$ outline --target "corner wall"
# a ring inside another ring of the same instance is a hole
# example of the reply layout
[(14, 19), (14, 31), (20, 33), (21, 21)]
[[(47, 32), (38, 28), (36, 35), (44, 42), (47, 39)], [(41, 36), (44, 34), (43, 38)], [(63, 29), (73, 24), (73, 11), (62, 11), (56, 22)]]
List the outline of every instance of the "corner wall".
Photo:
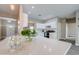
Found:
[(77, 11), (76, 14), (76, 43), (75, 43), (78, 47), (79, 45), (79, 11)]

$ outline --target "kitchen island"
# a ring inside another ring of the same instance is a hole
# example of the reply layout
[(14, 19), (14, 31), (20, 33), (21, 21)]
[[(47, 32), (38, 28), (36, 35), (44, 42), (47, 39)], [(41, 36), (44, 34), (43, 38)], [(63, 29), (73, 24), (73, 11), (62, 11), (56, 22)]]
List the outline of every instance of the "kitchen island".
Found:
[[(21, 37), (21, 44), (20, 48), (16, 49), (13, 51), (11, 51), (10, 44), (8, 44), (10, 40), (8, 39), (10, 38), (7, 38), (0, 42), (0, 54), (3, 55), (1, 54), (8, 55), (65, 55), (71, 46), (71, 44), (66, 42), (60, 41), (54, 39), (50, 39), (50, 40), (47, 38), (40, 36), (35, 36), (37, 37), (33, 38), (34, 39), (30, 42)], [(22, 40), (23, 40), (23, 41), (22, 42)]]

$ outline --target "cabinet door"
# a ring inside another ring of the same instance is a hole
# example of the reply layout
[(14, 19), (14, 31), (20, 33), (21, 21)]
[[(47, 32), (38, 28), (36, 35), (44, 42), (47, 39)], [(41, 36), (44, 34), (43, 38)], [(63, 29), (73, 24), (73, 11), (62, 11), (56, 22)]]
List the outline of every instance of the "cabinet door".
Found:
[(57, 35), (56, 32), (54, 33), (50, 33), (50, 39), (57, 39)]

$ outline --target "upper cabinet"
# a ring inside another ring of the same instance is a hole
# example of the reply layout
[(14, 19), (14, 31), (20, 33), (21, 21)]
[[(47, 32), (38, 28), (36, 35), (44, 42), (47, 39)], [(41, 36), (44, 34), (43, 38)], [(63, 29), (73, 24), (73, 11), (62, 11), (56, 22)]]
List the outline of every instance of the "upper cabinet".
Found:
[(56, 28), (57, 28), (57, 18), (53, 18), (55, 19), (52, 19), (48, 21), (45, 23), (45, 27)]

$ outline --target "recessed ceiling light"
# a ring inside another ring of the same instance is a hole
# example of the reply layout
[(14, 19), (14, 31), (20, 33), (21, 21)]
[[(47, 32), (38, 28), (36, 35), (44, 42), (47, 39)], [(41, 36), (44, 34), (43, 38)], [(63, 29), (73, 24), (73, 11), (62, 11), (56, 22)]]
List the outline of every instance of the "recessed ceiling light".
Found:
[(32, 10), (33, 9), (36, 7), (32, 6)]
[(10, 5), (10, 9), (13, 11), (15, 8), (15, 6), (14, 5)]

